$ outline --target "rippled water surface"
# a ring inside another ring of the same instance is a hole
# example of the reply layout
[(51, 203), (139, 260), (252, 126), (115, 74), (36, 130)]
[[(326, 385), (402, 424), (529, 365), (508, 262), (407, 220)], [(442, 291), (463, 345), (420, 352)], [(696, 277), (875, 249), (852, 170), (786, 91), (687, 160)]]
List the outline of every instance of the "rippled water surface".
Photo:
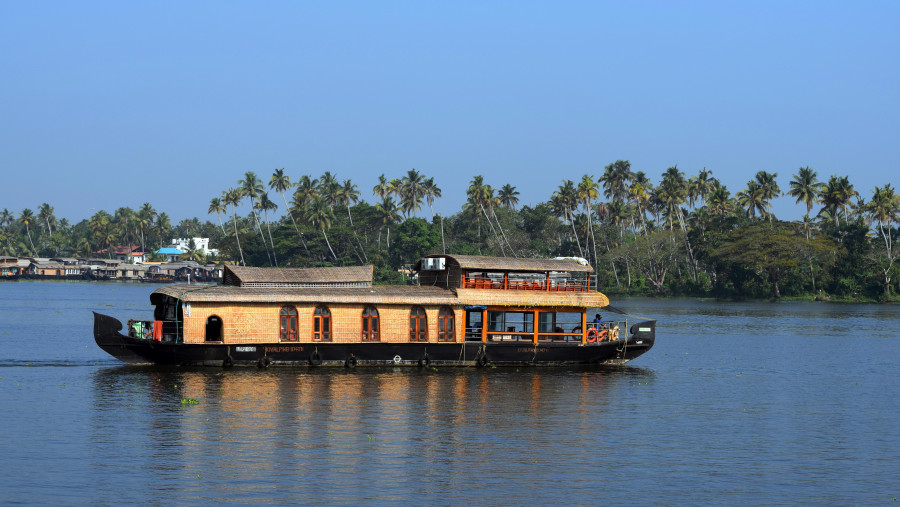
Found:
[(93, 345), (91, 310), (124, 318), (150, 318), (149, 285), (109, 283), (1, 282), (0, 287), (0, 497), (4, 503), (77, 504), (331, 503), (496, 504), (753, 504), (868, 505), (889, 503), (900, 494), (900, 403), (899, 398), (900, 308), (894, 306), (630, 299), (614, 302), (623, 309), (659, 320), (656, 348), (627, 367), (554, 369), (340, 369), (280, 368), (190, 369), (123, 366)]

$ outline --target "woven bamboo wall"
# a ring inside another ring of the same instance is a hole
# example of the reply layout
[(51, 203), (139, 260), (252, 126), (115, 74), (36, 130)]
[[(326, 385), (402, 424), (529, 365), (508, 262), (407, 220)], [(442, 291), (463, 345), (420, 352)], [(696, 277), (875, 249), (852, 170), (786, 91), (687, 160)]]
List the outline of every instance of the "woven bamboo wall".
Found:
[[(186, 343), (203, 343), (205, 339), (205, 330), (208, 317), (216, 315), (222, 319), (224, 343), (274, 343), (280, 340), (280, 312), (283, 304), (232, 304), (192, 302), (190, 316), (184, 318), (184, 339)], [(331, 312), (332, 324), (332, 343), (350, 343), (361, 342), (363, 305), (333, 304), (327, 306)], [(409, 318), (412, 305), (378, 306), (381, 342), (409, 342)], [(313, 313), (317, 305), (311, 304), (294, 304), (298, 314), (298, 330), (299, 342), (312, 343)], [(437, 319), (440, 306), (423, 306), (426, 312), (428, 342), (438, 343)], [(457, 341), (461, 340), (464, 312), (461, 308), (454, 308), (454, 331)]]

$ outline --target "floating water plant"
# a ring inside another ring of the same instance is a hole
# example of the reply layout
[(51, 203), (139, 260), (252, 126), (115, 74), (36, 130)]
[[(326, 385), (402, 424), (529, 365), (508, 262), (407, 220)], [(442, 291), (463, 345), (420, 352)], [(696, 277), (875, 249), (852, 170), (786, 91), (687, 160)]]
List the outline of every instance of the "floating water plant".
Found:
[(181, 398), (181, 403), (183, 406), (188, 405), (194, 405), (199, 404), (199, 401), (195, 399), (191, 398)]

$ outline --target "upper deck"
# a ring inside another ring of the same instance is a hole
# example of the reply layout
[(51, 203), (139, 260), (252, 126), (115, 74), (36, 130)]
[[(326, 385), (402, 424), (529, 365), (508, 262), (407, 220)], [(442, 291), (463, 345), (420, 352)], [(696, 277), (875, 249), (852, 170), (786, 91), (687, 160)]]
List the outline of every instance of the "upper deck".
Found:
[(437, 286), (450, 289), (474, 289), (559, 292), (589, 292), (591, 279), (592, 268), (585, 260), (572, 258), (540, 259), (503, 258), (461, 255), (433, 255), (422, 259), (415, 267), (419, 274), (419, 284), (425, 286)]

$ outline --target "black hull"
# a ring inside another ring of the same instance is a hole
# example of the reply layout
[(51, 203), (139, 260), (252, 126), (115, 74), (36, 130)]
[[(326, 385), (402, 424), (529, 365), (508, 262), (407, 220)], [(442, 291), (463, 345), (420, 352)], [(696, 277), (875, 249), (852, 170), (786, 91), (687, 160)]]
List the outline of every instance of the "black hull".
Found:
[(226, 366), (237, 365), (250, 365), (254, 366), (287, 365), (339, 366), (343, 367), (404, 365), (411, 366), (543, 366), (587, 364), (623, 364), (645, 353), (653, 346), (655, 335), (655, 320), (631, 325), (631, 334), (627, 340), (589, 344), (571, 343), (539, 343), (536, 347), (533, 343), (517, 342), (395, 343), (376, 342), (362, 343), (272, 343), (237, 345), (216, 343), (208, 344), (189, 344), (154, 341), (129, 337), (121, 334), (122, 324), (117, 319), (94, 312), (94, 330), (95, 340), (100, 348), (123, 362), (139, 364)]

